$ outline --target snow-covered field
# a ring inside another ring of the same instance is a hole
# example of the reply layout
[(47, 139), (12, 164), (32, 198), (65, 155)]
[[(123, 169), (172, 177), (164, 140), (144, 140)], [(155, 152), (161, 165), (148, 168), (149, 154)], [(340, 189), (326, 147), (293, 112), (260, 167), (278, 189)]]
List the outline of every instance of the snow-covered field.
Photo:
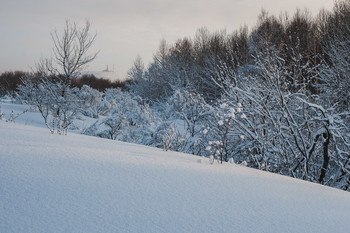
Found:
[[(328, 187), (231, 164), (216, 164), (210, 165), (208, 159), (174, 152), (164, 152), (158, 149), (70, 133), (66, 136), (53, 135), (46, 129), (38, 126), (41, 120), (27, 114), (27, 118), (21, 116), (16, 123), (6, 122), (0, 119), (0, 232), (350, 232), (350, 193)], [(4, 110), (10, 105), (2, 104)]]

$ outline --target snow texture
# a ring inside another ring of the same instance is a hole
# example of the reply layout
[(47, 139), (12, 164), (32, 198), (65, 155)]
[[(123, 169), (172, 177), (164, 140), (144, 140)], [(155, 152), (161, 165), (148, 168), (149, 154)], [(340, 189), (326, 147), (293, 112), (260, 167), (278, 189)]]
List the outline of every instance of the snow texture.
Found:
[(174, 152), (164, 152), (158, 149), (99, 138), (72, 134), (65, 136), (49, 133), (47, 129), (3, 121), (0, 121), (0, 232), (183, 232), (350, 232), (350, 194), (340, 190), (252, 169), (228, 163), (210, 165), (208, 159)]

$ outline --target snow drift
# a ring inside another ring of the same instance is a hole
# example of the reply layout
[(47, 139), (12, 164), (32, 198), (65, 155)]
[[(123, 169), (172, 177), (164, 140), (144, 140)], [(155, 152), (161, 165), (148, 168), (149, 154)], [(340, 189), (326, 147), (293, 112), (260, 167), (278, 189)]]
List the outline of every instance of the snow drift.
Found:
[(340, 190), (231, 164), (218, 164), (210, 165), (208, 159), (174, 152), (164, 152), (158, 149), (97, 138), (72, 134), (66, 136), (52, 135), (45, 129), (0, 121), (0, 232), (7, 232), (347, 232), (350, 227), (350, 194)]

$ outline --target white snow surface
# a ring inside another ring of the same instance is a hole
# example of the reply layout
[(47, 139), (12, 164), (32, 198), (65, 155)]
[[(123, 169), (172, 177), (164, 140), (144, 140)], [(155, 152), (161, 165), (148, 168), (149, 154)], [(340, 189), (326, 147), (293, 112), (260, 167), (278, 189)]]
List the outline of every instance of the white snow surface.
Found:
[(210, 165), (207, 158), (172, 152), (164, 152), (158, 149), (132, 144), (75, 134), (64, 136), (49, 133), (45, 128), (32, 126), (0, 120), (0, 232), (174, 232), (350, 232), (350, 193), (324, 186), (228, 163)]

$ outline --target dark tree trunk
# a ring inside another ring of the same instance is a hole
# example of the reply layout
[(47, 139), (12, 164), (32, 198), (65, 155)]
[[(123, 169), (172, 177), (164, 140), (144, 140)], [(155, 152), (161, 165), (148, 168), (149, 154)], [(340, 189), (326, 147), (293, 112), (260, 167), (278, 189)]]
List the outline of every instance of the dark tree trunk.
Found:
[(325, 141), (323, 145), (323, 165), (321, 171), (321, 173), (319, 179), (319, 183), (323, 183), (327, 170), (329, 162), (329, 156), (328, 149), (330, 141), (330, 134), (328, 130), (323, 135), (323, 136), (325, 139)]

